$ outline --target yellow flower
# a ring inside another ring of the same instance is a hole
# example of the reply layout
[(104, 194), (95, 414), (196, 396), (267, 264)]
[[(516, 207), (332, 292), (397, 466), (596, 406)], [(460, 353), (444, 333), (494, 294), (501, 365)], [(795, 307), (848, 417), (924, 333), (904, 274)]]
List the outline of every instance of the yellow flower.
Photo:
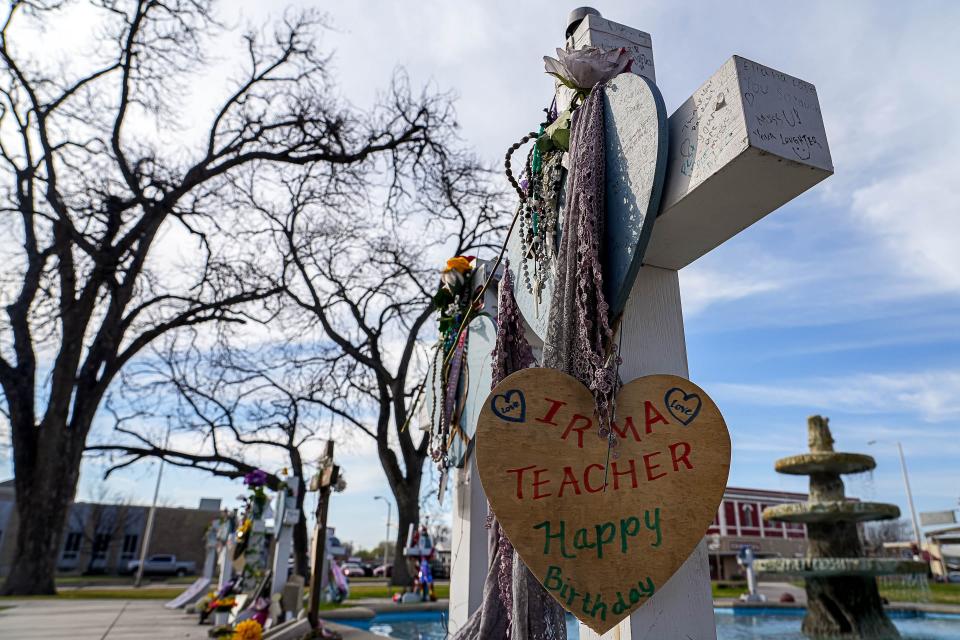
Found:
[(237, 625), (231, 640), (261, 640), (262, 636), (262, 629), (260, 624), (253, 620), (245, 620)]
[(457, 256), (448, 260), (447, 259), (446, 268), (447, 271), (454, 269), (462, 274), (465, 273), (471, 269), (470, 260), (463, 256)]

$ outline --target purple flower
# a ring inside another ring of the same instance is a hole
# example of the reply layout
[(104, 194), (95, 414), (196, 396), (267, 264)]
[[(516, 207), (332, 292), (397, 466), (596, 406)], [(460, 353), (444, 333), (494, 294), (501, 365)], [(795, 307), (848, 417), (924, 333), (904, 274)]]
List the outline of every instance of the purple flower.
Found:
[(257, 469), (244, 475), (244, 483), (250, 487), (260, 487), (265, 485), (267, 481), (267, 473), (261, 469)]

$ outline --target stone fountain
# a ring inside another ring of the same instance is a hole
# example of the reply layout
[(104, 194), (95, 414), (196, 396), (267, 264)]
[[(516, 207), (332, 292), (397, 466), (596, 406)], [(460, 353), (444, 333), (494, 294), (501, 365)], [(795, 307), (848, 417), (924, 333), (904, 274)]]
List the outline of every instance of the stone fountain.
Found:
[(870, 455), (835, 452), (827, 418), (812, 416), (808, 420), (809, 453), (783, 458), (774, 463), (778, 473), (810, 476), (809, 502), (777, 505), (763, 510), (763, 520), (805, 523), (808, 534), (807, 556), (799, 559), (778, 558), (757, 560), (754, 566), (759, 573), (803, 576), (806, 582), (807, 612), (802, 625), (803, 634), (813, 638), (848, 639), (891, 639), (901, 637), (884, 611), (876, 580), (879, 575), (926, 573), (926, 565), (920, 562), (880, 558), (864, 558), (857, 524), (861, 522), (899, 518), (900, 512), (897, 505), (846, 500), (842, 475), (870, 471), (877, 465)]

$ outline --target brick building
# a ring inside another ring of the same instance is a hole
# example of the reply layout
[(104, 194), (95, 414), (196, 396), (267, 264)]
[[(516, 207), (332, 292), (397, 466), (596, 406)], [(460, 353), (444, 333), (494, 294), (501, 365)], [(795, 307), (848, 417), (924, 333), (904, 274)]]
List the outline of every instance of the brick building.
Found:
[[(132, 505), (76, 502), (71, 507), (66, 522), (58, 558), (58, 571), (69, 573), (118, 573), (123, 571), (130, 560), (139, 559), (149, 507)], [(149, 552), (153, 554), (173, 554), (180, 560), (196, 562), (198, 572), (202, 570), (205, 555), (204, 534), (209, 524), (217, 517), (220, 503), (218, 499), (202, 499), (200, 509), (158, 507)], [(18, 518), (16, 511), (13, 479), (0, 483), (0, 576), (7, 574), (15, 552)]]
[(803, 502), (807, 501), (807, 494), (799, 493), (728, 487), (725, 491), (723, 501), (706, 535), (712, 579), (728, 580), (742, 577), (743, 572), (736, 560), (737, 553), (746, 545), (753, 549), (755, 557), (802, 557), (806, 551), (807, 535), (805, 525), (798, 523), (764, 522), (761, 517), (763, 509), (777, 504)]

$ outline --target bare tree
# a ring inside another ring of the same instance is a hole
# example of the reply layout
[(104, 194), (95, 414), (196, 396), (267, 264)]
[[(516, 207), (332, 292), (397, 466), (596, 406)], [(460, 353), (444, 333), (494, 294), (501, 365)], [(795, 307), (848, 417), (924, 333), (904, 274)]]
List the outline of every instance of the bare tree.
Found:
[(861, 537), (867, 554), (873, 556), (883, 556), (888, 554), (884, 547), (884, 543), (894, 543), (909, 542), (911, 539), (909, 522), (904, 519), (877, 521), (865, 523), (861, 526)]
[[(412, 96), (402, 83), (394, 86), (381, 108), (363, 113), (339, 103), (312, 35), (322, 23), (312, 14), (289, 14), (274, 30), (242, 34), (246, 56), (227, 96), (208, 115), (183, 108), (192, 74), (206, 64), (205, 54), (224, 32), (213, 16), (210, 0), (90, 0), (101, 17), (99, 46), (92, 52), (77, 52), (70, 65), (22, 57), (16, 39), (36, 37), (36, 31), (20, 31), (23, 20), (44, 25), (71, 1), (13, 0), (0, 28), (0, 235), (5, 262), (0, 289), (8, 321), (0, 326), (0, 406), (10, 424), (20, 529), (14, 558), (2, 594), (53, 594), (56, 557), (87, 437), (107, 391), (121, 369), (158, 338), (186, 327), (268, 319), (271, 312), (262, 304), (279, 290), (256, 244), (225, 241), (220, 231), (237, 223), (230, 207), (233, 181), (274, 166), (307, 167), (330, 193), (364, 177), (373, 167), (413, 166), (448, 125), (443, 96)], [(175, 144), (144, 132), (181, 130), (181, 122), (207, 123), (193, 143)], [(177, 249), (191, 248), (193, 254), (178, 259)]]
[[(172, 341), (151, 358), (143, 358), (123, 372), (121, 389), (107, 403), (115, 419), (114, 432), (105, 437), (111, 444), (88, 444), (87, 451), (111, 456), (112, 461), (104, 476), (148, 458), (160, 458), (175, 466), (201, 470), (220, 477), (238, 478), (262, 466), (267, 473), (269, 488), (279, 490), (285, 485), (278, 465), (263, 464), (262, 457), (272, 452), (279, 455), (280, 465), (301, 484), (296, 504), (301, 516), (294, 528), (295, 571), (300, 575), (309, 576), (309, 551), (304, 502), (309, 476), (308, 448), (318, 441), (318, 432), (325, 417), (311, 398), (336, 368), (336, 360), (326, 364), (315, 348), (311, 366), (298, 366), (295, 354), (283, 346), (244, 350), (220, 341), (216, 347), (199, 347), (195, 335), (186, 347)], [(159, 429), (144, 430), (144, 421), (165, 414), (174, 426), (171, 433), (180, 444), (165, 444)]]
[[(429, 455), (429, 437), (415, 416), (418, 399), (422, 398), (431, 356), (424, 344), (435, 339), (434, 303), (441, 268), (448, 257), (498, 249), (505, 221), (502, 192), (492, 187), (492, 177), (473, 157), (444, 148), (442, 153), (422, 156), (414, 171), (392, 172), (385, 183), (368, 176), (363, 191), (331, 199), (328, 192), (317, 192), (310, 172), (259, 174), (257, 182), (237, 186), (236, 191), (246, 193), (247, 203), (270, 221), (270, 230), (285, 261), (281, 279), (277, 282), (290, 306), (283, 314), (301, 333), (336, 346), (352, 370), (334, 394), (321, 394), (314, 399), (327, 411), (376, 444), (379, 460), (398, 506), (399, 518), (395, 547), (394, 584), (406, 584), (411, 580), (406, 564), (400, 561), (408, 527), (419, 523), (423, 466)], [(275, 194), (286, 194), (286, 200), (262, 198), (258, 191), (270, 186)]]

